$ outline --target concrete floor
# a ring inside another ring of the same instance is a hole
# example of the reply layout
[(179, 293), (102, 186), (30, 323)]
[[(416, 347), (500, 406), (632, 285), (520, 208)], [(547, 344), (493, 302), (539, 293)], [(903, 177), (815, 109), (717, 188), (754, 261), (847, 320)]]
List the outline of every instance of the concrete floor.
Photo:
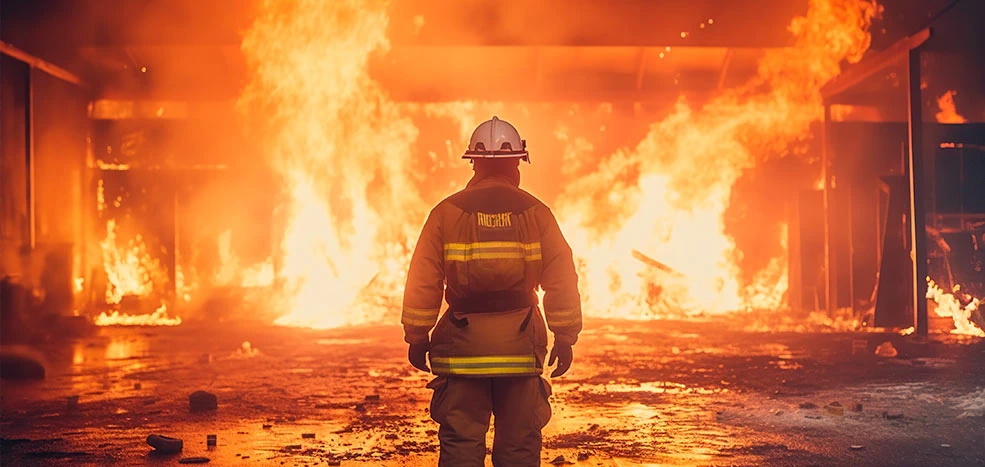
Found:
[[(725, 323), (589, 321), (575, 352), (575, 363), (568, 375), (553, 381), (553, 419), (545, 430), (544, 465), (560, 456), (577, 466), (666, 465), (933, 465), (950, 466), (985, 465), (985, 341), (938, 336), (928, 340), (877, 333), (747, 333)], [(174, 328), (102, 328), (96, 335), (39, 348), (49, 362), (45, 381), (2, 383), (1, 465), (177, 465), (181, 457), (206, 456), (213, 465), (355, 465), (404, 466), (435, 465), (437, 456), (436, 426), (427, 413), (430, 391), (424, 387), (430, 377), (405, 364), (405, 350), (398, 327), (366, 327), (320, 331), (261, 326), (212, 326), (190, 323)], [(184, 452), (174, 456), (154, 456), (144, 439), (154, 432), (184, 439)], [(220, 408), (212, 413), (189, 413), (188, 395), (199, 389), (217, 394)], [(873, 349), (889, 339), (900, 352), (896, 358), (876, 357)], [(67, 398), (79, 395), (78, 409), (68, 410)], [(207, 448), (206, 435), (217, 434), (218, 446)], [(242, 342), (250, 341), (253, 351), (243, 352)], [(825, 406), (838, 402), (843, 412)]]

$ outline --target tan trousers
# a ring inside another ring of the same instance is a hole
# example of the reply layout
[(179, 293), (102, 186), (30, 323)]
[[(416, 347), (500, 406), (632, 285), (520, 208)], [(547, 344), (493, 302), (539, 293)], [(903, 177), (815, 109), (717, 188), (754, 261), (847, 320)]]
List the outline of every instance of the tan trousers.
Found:
[(439, 434), (440, 448), (439, 467), (483, 467), (486, 454), (486, 435), (490, 422), (490, 415), (495, 415), (495, 424), (492, 457), (494, 466), (510, 467), (539, 466), (542, 441), (541, 430), (551, 418), (551, 409), (548, 400), (551, 391), (550, 384), (544, 379), (538, 376), (483, 378), (467, 378), (452, 376), (440, 376), (427, 385), (434, 390), (430, 409), (432, 418), (440, 424)]

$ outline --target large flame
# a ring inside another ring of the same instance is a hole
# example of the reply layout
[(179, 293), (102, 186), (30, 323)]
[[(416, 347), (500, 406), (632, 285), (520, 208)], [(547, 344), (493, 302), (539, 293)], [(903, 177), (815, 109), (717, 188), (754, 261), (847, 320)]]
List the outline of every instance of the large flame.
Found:
[(937, 305), (933, 308), (938, 317), (952, 317), (955, 327), (950, 333), (985, 337), (985, 332), (971, 321), (972, 316), (982, 303), (977, 297), (966, 296), (967, 305), (963, 305), (955, 295), (960, 293), (960, 287), (955, 287), (954, 293), (947, 293), (937, 284), (928, 278), (928, 284), (926, 298), (932, 300)]
[[(650, 131), (635, 149), (618, 152), (604, 159), (596, 171), (571, 184), (559, 202), (566, 229), (583, 257), (583, 284), (591, 311), (622, 316), (648, 316), (654, 309), (654, 294), (661, 295), (657, 303), (668, 308), (712, 312), (779, 307), (787, 285), (786, 258), (776, 257), (746, 286), (739, 285), (734, 242), (725, 230), (723, 216), (729, 205), (733, 186), (744, 171), (769, 158), (787, 154), (791, 144), (809, 135), (809, 125), (823, 117), (820, 88), (839, 74), (841, 61), (858, 61), (869, 45), (868, 28), (879, 7), (872, 2), (854, 0), (812, 0), (807, 15), (794, 20), (789, 28), (796, 38), (794, 47), (769, 52), (760, 63), (758, 77), (747, 85), (727, 91), (697, 110), (681, 99), (672, 115), (651, 125)], [(670, 267), (660, 273), (660, 289), (653, 290), (652, 267), (645, 274), (630, 249), (637, 249)], [(786, 250), (785, 225), (777, 239)]]
[[(682, 98), (670, 116), (652, 124), (640, 144), (601, 158), (591, 170), (562, 169), (567, 188), (553, 204), (578, 259), (588, 314), (645, 317), (674, 310), (690, 313), (781, 307), (787, 284), (786, 257), (778, 254), (748, 280), (740, 280), (739, 253), (723, 222), (736, 182), (747, 170), (768, 159), (788, 155), (794, 144), (809, 136), (809, 126), (823, 117), (820, 88), (839, 73), (842, 61), (858, 61), (869, 45), (868, 27), (880, 8), (869, 0), (811, 0), (807, 15), (792, 21), (793, 47), (768, 52), (760, 63), (757, 79), (696, 107)], [(260, 135), (272, 166), (282, 178), (288, 199), (283, 207), (286, 226), (275, 262), (282, 324), (327, 327), (379, 319), (386, 307), (367, 306), (371, 297), (397, 298), (409, 250), (429, 206), (419, 187), (423, 174), (409, 163), (418, 131), (408, 116), (408, 106), (395, 105), (368, 73), (369, 56), (388, 50), (386, 3), (373, 1), (267, 0), (242, 43), (251, 78), (238, 103), (256, 135)], [(448, 145), (456, 146), (497, 104), (463, 103), (425, 105), (424, 113), (457, 119), (460, 135), (449, 135)], [(565, 125), (558, 124), (557, 135), (574, 151), (594, 155), (590, 140), (569, 136)], [(773, 241), (786, 251), (786, 227), (780, 225)]]
[(100, 244), (103, 257), (103, 265), (107, 278), (106, 303), (111, 304), (118, 304), (124, 296), (131, 295), (143, 297), (148, 296), (155, 290), (155, 286), (162, 287), (167, 283), (167, 275), (157, 259), (148, 252), (142, 237), (138, 235), (122, 245), (117, 237), (117, 225), (115, 219), (110, 219), (106, 225), (106, 235)]
[(276, 302), (285, 312), (277, 323), (317, 327), (328, 327), (380, 318), (383, 309), (355, 308), (362, 291), (372, 283), (398, 277), (406, 264), (406, 243), (418, 226), (425, 206), (412, 185), (409, 158), (417, 130), (368, 75), (367, 64), (370, 53), (387, 48), (385, 2), (293, 0), (264, 2), (256, 20), (241, 44), (251, 71), (251, 79), (240, 99), (241, 108), (271, 136), (265, 143), (273, 168), (281, 175), (290, 199), (284, 207), (288, 224), (280, 245), (281, 255), (277, 272), (283, 292)]

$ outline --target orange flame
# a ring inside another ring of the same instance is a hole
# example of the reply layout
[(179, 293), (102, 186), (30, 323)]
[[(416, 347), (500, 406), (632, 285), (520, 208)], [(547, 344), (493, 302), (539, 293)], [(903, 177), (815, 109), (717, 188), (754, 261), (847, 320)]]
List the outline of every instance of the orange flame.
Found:
[(947, 91), (937, 99), (937, 102), (939, 110), (935, 116), (938, 123), (953, 124), (960, 124), (967, 123), (967, 119), (958, 113), (956, 109), (956, 105), (954, 101), (954, 96), (957, 95), (957, 91), (952, 90)]
[(107, 277), (106, 303), (111, 304), (118, 304), (125, 295), (147, 296), (151, 294), (156, 286), (163, 286), (168, 280), (164, 270), (157, 259), (150, 255), (140, 234), (130, 240), (124, 248), (120, 246), (117, 238), (116, 225), (115, 219), (110, 219), (106, 226), (106, 236), (100, 244), (102, 250), (103, 264)]
[(122, 313), (115, 311), (108, 314), (103, 312), (93, 320), (97, 326), (176, 326), (182, 323), (181, 317), (176, 316), (172, 318), (168, 315), (166, 305), (163, 304), (151, 314), (133, 315)]
[[(793, 47), (768, 52), (761, 61), (757, 78), (696, 108), (682, 98), (668, 118), (655, 123), (636, 148), (620, 150), (602, 159), (595, 171), (581, 176), (568, 167), (562, 174), (573, 179), (556, 202), (559, 219), (578, 258), (587, 314), (644, 317), (677, 310), (692, 313), (781, 307), (787, 284), (786, 257), (779, 255), (749, 281), (739, 280), (738, 253), (722, 219), (737, 179), (758, 163), (790, 152), (791, 145), (809, 136), (809, 126), (823, 117), (820, 88), (839, 73), (842, 61), (857, 62), (869, 46), (868, 27), (880, 8), (870, 0), (811, 0), (807, 15), (792, 21)], [(378, 320), (387, 312), (387, 301), (399, 297), (410, 248), (427, 209), (408, 161), (418, 132), (403, 107), (393, 103), (367, 72), (369, 55), (387, 50), (385, 2), (299, 0), (266, 2), (241, 43), (251, 74), (238, 106), (258, 128), (271, 163), (284, 182), (290, 201), (283, 207), (289, 215), (276, 264), (281, 324), (327, 327)], [(455, 141), (465, 141), (478, 120), (470, 116), (498, 105), (468, 102), (424, 105), (423, 112), (458, 117), (460, 132)], [(565, 135), (573, 151), (593, 152), (590, 141)], [(786, 250), (786, 226), (775, 239)]]
[[(758, 77), (745, 86), (727, 91), (697, 110), (681, 98), (673, 115), (651, 125), (650, 132), (635, 149), (615, 153), (602, 161), (596, 172), (573, 183), (559, 201), (561, 217), (577, 251), (584, 256), (582, 280), (590, 312), (642, 318), (653, 314), (653, 282), (641, 276), (641, 265), (632, 259), (630, 248), (636, 248), (661, 261), (680, 274), (672, 280), (661, 279), (662, 308), (715, 312), (743, 309), (774, 308), (780, 305), (787, 286), (786, 258), (776, 258), (745, 288), (738, 282), (735, 246), (722, 221), (734, 185), (743, 172), (770, 157), (788, 151), (790, 144), (809, 136), (809, 125), (823, 117), (820, 87), (839, 74), (842, 60), (858, 61), (869, 45), (868, 27), (880, 8), (872, 2), (851, 0), (812, 0), (807, 16), (794, 19), (789, 28), (796, 38), (793, 48), (769, 51), (760, 63)], [(776, 241), (786, 243), (785, 233)]]
[[(972, 314), (981, 306), (981, 301), (977, 298), (971, 297), (967, 305), (962, 306), (960, 301), (952, 294), (944, 292), (944, 290), (932, 280), (928, 278), (928, 284), (926, 297), (936, 303), (935, 312), (939, 317), (950, 317), (953, 319), (955, 328), (950, 332), (953, 334), (961, 334), (981, 337), (985, 337), (985, 332), (971, 321)], [(958, 293), (961, 288), (956, 286), (954, 292)]]
[(406, 262), (408, 240), (413, 237), (426, 208), (411, 183), (408, 161), (417, 131), (366, 72), (369, 53), (387, 48), (385, 2), (296, 0), (285, 2), (267, 1), (241, 44), (252, 74), (239, 102), (246, 115), (259, 118), (272, 137), (266, 141), (273, 168), (281, 175), (290, 197), (287, 226), (281, 245), (278, 278), (283, 285), (276, 303), (283, 307), (279, 324), (326, 327), (381, 319), (385, 307), (357, 307), (362, 290), (372, 283), (388, 282), (396, 288)]

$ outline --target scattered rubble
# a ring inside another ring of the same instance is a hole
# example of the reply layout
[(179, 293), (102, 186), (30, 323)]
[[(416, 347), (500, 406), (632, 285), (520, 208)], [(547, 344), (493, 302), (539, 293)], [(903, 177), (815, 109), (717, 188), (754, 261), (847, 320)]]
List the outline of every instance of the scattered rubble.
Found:
[(303, 438), (301, 439), (314, 439), (315, 437), (315, 433), (302, 433), (301, 437)]
[(180, 439), (161, 435), (153, 434), (148, 436), (146, 441), (150, 446), (154, 447), (156, 453), (161, 454), (174, 454), (183, 450), (183, 441)]
[(190, 410), (193, 412), (200, 412), (217, 410), (217, 395), (201, 390), (193, 393), (189, 396)]
[(215, 434), (208, 434), (207, 437), (207, 446), (217, 446), (217, 435)]
[(813, 409), (817, 409), (818, 407), (819, 406), (811, 402), (804, 402), (806, 403), (801, 403), (799, 406), (800, 409), (808, 409), (806, 410)]
[(179, 460), (179, 464), (199, 464), (206, 463), (210, 462), (210, 459), (205, 457), (186, 457), (188, 458), (183, 458)]
[(556, 465), (564, 465), (569, 464), (571, 463), (567, 461), (563, 455), (559, 455), (550, 462), (551, 464)]
[(959, 409), (964, 411), (957, 418), (978, 417), (985, 417), (985, 389), (980, 389), (982, 390), (972, 392), (963, 396), (956, 398), (956, 403), (955, 408)]
[(6, 351), (0, 351), (0, 379), (9, 380), (40, 380), (45, 378), (46, 370), (40, 358), (32, 355), (26, 351)]
[(902, 419), (904, 416), (902, 412), (894, 412), (884, 411), (882, 414), (884, 419), (889, 420), (893, 420)]
[(852, 450), (860, 450), (864, 449), (864, 446), (862, 445), (851, 445), (850, 448)]
[(886, 341), (878, 346), (875, 351), (875, 355), (878, 356), (888, 358), (893, 358), (898, 355), (898, 351), (893, 345), (890, 341)]

